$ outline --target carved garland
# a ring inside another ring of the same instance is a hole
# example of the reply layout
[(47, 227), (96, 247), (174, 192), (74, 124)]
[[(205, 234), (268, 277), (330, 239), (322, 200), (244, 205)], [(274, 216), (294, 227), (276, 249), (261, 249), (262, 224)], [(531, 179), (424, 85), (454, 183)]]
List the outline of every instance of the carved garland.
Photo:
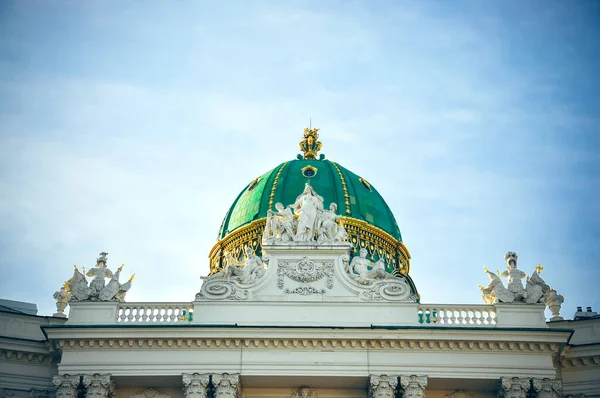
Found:
[[(283, 290), (289, 294), (298, 294), (302, 295), (319, 294), (325, 293), (326, 289), (317, 289), (308, 284), (317, 281), (326, 277), (326, 286), (328, 290), (333, 288), (333, 262), (314, 262), (307, 257), (305, 257), (295, 264), (293, 264), (289, 261), (280, 261), (277, 268), (278, 278), (278, 288)], [(286, 276), (291, 279), (302, 284), (294, 289), (284, 289), (284, 280)]]

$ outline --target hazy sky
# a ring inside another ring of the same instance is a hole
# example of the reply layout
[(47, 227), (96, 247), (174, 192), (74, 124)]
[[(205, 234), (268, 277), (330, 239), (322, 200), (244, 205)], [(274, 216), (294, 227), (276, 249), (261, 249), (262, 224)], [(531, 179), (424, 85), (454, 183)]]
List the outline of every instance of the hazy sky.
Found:
[(412, 258), (411, 273), (425, 303), (483, 303), (477, 285), (489, 283), (482, 267), (504, 270), (504, 253), (516, 250), (520, 266), (528, 275), (539, 262), (546, 266), (541, 277), (566, 297), (562, 315), (571, 318), (577, 305), (600, 307), (600, 128), (600, 3), (595, 1), (313, 1), (213, 1), (15, 1), (0, 2), (0, 297), (37, 303), (43, 316), (56, 312), (52, 295), (72, 274), (72, 265), (91, 267), (100, 251), (109, 251), (109, 269), (124, 263), (123, 280), (133, 272), (137, 275), (127, 301), (191, 301), (198, 290), (222, 219), (237, 194), (253, 179), (282, 162), (295, 158), (302, 132), (311, 117), (313, 126), (320, 127), (324, 155), (366, 178), (378, 189), (393, 210)]

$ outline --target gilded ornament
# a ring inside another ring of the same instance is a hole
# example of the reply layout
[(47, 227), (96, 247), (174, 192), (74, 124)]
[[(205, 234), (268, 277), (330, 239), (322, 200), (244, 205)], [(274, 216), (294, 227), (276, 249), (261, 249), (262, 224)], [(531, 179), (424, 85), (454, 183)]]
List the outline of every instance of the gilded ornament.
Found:
[(322, 143), (318, 139), (318, 133), (319, 129), (315, 128), (304, 128), (303, 140), (299, 144), (300, 149), (303, 153), (305, 159), (316, 159), (316, 154), (320, 151), (322, 147)]

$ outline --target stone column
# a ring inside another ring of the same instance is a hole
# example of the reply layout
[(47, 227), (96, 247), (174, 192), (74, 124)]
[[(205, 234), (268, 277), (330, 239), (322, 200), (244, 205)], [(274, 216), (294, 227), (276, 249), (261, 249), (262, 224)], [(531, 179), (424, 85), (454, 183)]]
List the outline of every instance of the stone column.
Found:
[(207, 389), (209, 382), (210, 374), (200, 374), (196, 373), (190, 374), (185, 374), (185, 372), (182, 376), (182, 380), (184, 385), (184, 396), (187, 398), (207, 398)]
[(82, 379), (84, 387), (87, 389), (86, 394), (86, 398), (111, 398), (114, 393), (115, 387), (110, 374), (97, 374), (89, 375), (85, 374)]
[(222, 374), (213, 374), (211, 375), (214, 388), (215, 388), (215, 398), (241, 398), (241, 380), (239, 374), (229, 374), (226, 373)]
[(426, 396), (425, 388), (427, 387), (428, 381), (427, 376), (421, 376), (411, 375), (409, 376), (400, 376), (400, 383), (402, 388), (404, 392), (404, 398), (425, 398)]
[(530, 378), (506, 377), (501, 377), (501, 384), (499, 392), (499, 398), (526, 398), (528, 392), (530, 388)]
[(369, 398), (395, 398), (396, 388), (398, 384), (398, 375), (370, 375), (369, 380)]
[(66, 374), (62, 375), (55, 375), (53, 378), (53, 383), (56, 390), (56, 394), (57, 398), (77, 398), (77, 394), (80, 383), (81, 375), (73, 375)]
[(562, 381), (559, 379), (549, 379), (547, 378), (541, 379), (533, 378), (532, 382), (535, 393), (536, 398), (559, 398), (562, 386)]

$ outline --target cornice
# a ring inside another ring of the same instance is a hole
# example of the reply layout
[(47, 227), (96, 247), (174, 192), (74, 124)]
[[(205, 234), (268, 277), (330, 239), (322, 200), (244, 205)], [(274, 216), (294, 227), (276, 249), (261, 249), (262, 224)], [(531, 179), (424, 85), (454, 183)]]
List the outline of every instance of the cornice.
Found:
[(16, 362), (20, 362), (47, 363), (51, 362), (50, 353), (35, 353), (31, 352), (14, 350), (10, 349), (0, 349), (0, 360), (7, 360)]
[(559, 351), (561, 345), (557, 343), (531, 342), (517, 342), (470, 340), (434, 340), (412, 339), (362, 339), (340, 338), (217, 338), (173, 338), (138, 337), (134, 338), (68, 338), (55, 340), (57, 345), (60, 349), (66, 350), (83, 348), (90, 349), (124, 348), (141, 349), (237, 349), (241, 348), (258, 349), (266, 348), (273, 349), (307, 349), (363, 350), (387, 350), (444, 351), (496, 352), (541, 353), (545, 352), (555, 354)]
[(593, 355), (591, 356), (569, 357), (561, 358), (561, 363), (562, 367), (567, 368), (596, 367), (600, 367), (600, 355)]

